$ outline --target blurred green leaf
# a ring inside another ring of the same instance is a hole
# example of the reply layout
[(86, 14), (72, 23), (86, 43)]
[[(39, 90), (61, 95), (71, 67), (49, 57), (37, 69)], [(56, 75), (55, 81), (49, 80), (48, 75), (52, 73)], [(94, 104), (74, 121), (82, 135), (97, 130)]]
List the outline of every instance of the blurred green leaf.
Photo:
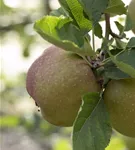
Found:
[(118, 137), (116, 136), (112, 136), (109, 146), (104, 150), (124, 150), (125, 148), (124, 142)]
[(72, 149), (70, 144), (68, 140), (69, 139), (67, 139), (63, 137), (61, 138), (58, 139), (58, 137), (56, 143), (53, 144), (53, 150), (71, 150)]
[(19, 121), (20, 121), (19, 117), (15, 116), (1, 116), (0, 119), (0, 126), (3, 127), (17, 127), (15, 126), (19, 125)]
[(74, 125), (73, 134), (73, 150), (88, 150), (92, 149), (97, 150), (104, 150), (104, 149), (108, 144), (110, 140), (111, 134), (111, 127), (109, 123), (109, 117), (104, 104), (103, 100), (100, 99), (100, 94), (96, 93), (87, 93), (83, 98), (83, 104)]

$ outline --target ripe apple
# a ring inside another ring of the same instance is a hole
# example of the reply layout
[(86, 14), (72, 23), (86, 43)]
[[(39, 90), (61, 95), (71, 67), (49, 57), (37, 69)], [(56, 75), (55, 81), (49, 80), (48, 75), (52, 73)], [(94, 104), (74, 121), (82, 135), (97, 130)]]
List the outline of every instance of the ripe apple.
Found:
[(104, 95), (104, 100), (110, 114), (110, 118), (113, 128), (117, 131), (124, 135), (131, 137), (135, 137), (135, 79), (131, 79), (133, 78), (129, 79), (113, 80), (112, 80), (109, 82), (105, 90)]
[(135, 0), (132, 0), (129, 5), (128, 8), (128, 12), (131, 19), (134, 25), (134, 28), (132, 30), (135, 34)]
[(52, 46), (47, 49), (44, 52), (31, 66), (27, 74), (26, 87), (29, 94), (36, 102), (41, 109), (41, 112), (44, 118), (49, 122), (55, 125), (60, 126), (72, 126), (74, 121), (76, 117), (82, 101), (81, 97), (86, 93), (89, 92), (97, 92), (101, 89), (100, 88), (92, 71), (90, 67), (86, 61), (76, 54), (69, 52), (66, 51), (54, 46)]

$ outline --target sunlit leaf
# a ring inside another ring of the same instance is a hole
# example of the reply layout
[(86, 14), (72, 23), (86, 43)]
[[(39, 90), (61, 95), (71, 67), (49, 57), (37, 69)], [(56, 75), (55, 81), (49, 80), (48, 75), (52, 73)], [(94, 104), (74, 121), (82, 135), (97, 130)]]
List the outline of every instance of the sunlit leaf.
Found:
[(37, 20), (34, 26), (35, 30), (46, 40), (51, 43), (65, 50), (70, 51), (83, 55), (87, 55), (91, 56), (95, 55), (95, 54), (91, 47), (89, 42), (87, 41), (85, 37), (83, 37), (78, 28), (72, 24), (72, 20), (70, 18), (66, 18), (62, 16), (61, 17), (51, 16), (47, 16), (39, 20)]
[(85, 19), (83, 7), (81, 5), (78, 1), (79, 0), (73, 0), (75, 1), (71, 0), (66, 0), (69, 7), (73, 16), (74, 16), (74, 18), (76, 21), (80, 29), (85, 33), (86, 33), (90, 30), (92, 29), (92, 24), (86, 17)]

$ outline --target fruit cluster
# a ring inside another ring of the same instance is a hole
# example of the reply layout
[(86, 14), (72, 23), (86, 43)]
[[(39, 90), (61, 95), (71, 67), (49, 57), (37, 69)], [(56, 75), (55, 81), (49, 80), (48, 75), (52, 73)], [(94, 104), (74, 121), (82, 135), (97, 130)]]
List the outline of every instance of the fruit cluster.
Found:
[[(28, 71), (27, 76), (26, 87), (29, 94), (35, 101), (35, 102), (40, 109), (43, 116), (46, 120), (52, 124), (59, 126), (72, 126), (77, 116), (79, 110), (82, 103), (82, 96), (88, 92), (92, 93), (93, 92), (102, 93), (103, 100), (106, 107), (110, 115), (110, 121), (113, 128), (122, 134), (131, 137), (135, 137), (135, 78), (122, 78), (118, 80), (107, 78), (108, 82), (104, 85), (104, 78), (96, 75), (95, 70), (99, 67), (105, 57), (103, 55), (101, 60), (98, 55), (101, 53), (97, 54), (94, 50), (97, 59), (91, 60), (90, 56), (84, 56), (77, 53), (70, 52), (62, 49), (53, 45), (45, 50), (41, 56), (35, 60)], [(128, 12), (130, 19), (132, 22), (132, 30), (135, 34), (135, 0), (132, 0), (128, 7)], [(109, 50), (106, 50), (110, 56), (112, 61), (113, 56)], [(102, 82), (99, 81), (99, 77), (101, 77)], [(116, 69), (120, 68), (116, 64)], [(116, 39), (120, 37), (115, 35)], [(132, 45), (129, 51), (134, 47)], [(108, 16), (105, 14), (106, 18)], [(105, 52), (101, 50), (100, 52)], [(134, 61), (132, 59), (132, 64)], [(131, 67), (130, 69), (135, 69)], [(89, 57), (86, 59), (84, 58)], [(109, 41), (109, 39), (106, 40)]]
[[(88, 92), (100, 92), (101, 88), (92, 70), (86, 61), (79, 56), (70, 52), (65, 51), (55, 46), (51, 46), (50, 48), (46, 49), (40, 57), (33, 63), (28, 72), (27, 77), (27, 90), (30, 95), (35, 101), (40, 108), (43, 116), (49, 122), (55, 125), (60, 126), (72, 126), (75, 119), (79, 110), (81, 103), (81, 96)], [(104, 95), (104, 101), (110, 113), (111, 122), (113, 127), (118, 131), (123, 134), (128, 136), (135, 137), (135, 79), (123, 79), (119, 80), (113, 80), (109, 82), (105, 90)]]

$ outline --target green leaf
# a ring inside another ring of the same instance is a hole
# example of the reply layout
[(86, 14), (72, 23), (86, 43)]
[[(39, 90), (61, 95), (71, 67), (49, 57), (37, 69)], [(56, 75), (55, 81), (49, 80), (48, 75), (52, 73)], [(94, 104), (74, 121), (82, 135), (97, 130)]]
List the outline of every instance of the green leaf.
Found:
[(111, 61), (107, 62), (104, 66), (104, 68), (101, 75), (105, 77), (104, 78), (114, 79), (117, 80), (122, 79), (129, 78), (131, 77), (127, 74), (123, 72)]
[(120, 53), (119, 55), (115, 56), (113, 56), (108, 50), (109, 55), (111, 58), (111, 59), (116, 65), (120, 70), (129, 75), (131, 76), (129, 77), (135, 78), (135, 58), (134, 60), (135, 56), (135, 51), (134, 49), (130, 51), (127, 50)]
[(110, 50), (111, 54), (116, 55), (124, 50), (120, 48), (116, 48), (115, 46), (115, 49), (112, 49)]
[(0, 118), (0, 126), (3, 127), (16, 127), (19, 123), (20, 119), (18, 117), (14, 116), (3, 116), (1, 117)]
[(93, 23), (93, 26), (98, 23), (101, 18), (101, 16), (107, 7), (109, 3), (109, 0), (78, 0), (81, 4), (82, 5), (84, 10), (88, 16), (89, 17), (89, 21), (90, 19)]
[(72, 14), (67, 2), (67, 0), (58, 0), (60, 4), (65, 11), (68, 15), (70, 17), (74, 20), (72, 20), (73, 22), (73, 24), (77, 26), (78, 25), (73, 15)]
[(127, 45), (127, 48), (135, 48), (135, 37), (132, 37), (129, 41)]
[(126, 14), (126, 10), (125, 5), (121, 0), (110, 0), (109, 6), (108, 7), (105, 11), (105, 12), (110, 14), (119, 15)]
[(83, 55), (87, 55), (91, 56), (95, 55), (95, 53), (92, 49), (89, 43), (86, 39), (87, 38), (83, 37), (78, 28), (72, 24), (72, 22), (71, 18), (69, 18), (62, 16), (58, 17), (54, 16), (46, 16), (41, 19), (36, 21), (34, 27), (37, 32), (46, 40), (51, 43), (65, 50), (70, 51)]
[(69, 15), (73, 20), (74, 25), (78, 26), (80, 28), (80, 32), (84, 35), (89, 31), (92, 29), (92, 23), (87, 17), (84, 12), (83, 8), (79, 2), (77, 1), (79, 0), (73, 0), (75, 1), (69, 0), (59, 0), (59, 1), (61, 5), (65, 10), (66, 11), (67, 11)]
[(118, 61), (121, 61), (129, 65), (133, 68), (135, 69), (135, 47), (134, 49), (128, 50), (127, 50), (120, 52), (121, 53), (117, 55), (116, 58)]
[(110, 126), (108, 114), (105, 107), (104, 103), (102, 99), (100, 99), (100, 94), (96, 93), (87, 93), (83, 98), (83, 104), (80, 112), (75, 122), (73, 132), (73, 150), (104, 150), (105, 148), (108, 144), (110, 140), (111, 134), (111, 126)]
[(59, 0), (60, 5), (64, 8), (62, 9), (65, 9), (66, 13), (67, 11), (70, 17), (71, 16), (73, 18), (72, 14), (66, 0)]
[(77, 1), (79, 0), (66, 0), (67, 3), (71, 12), (74, 17), (75, 21), (77, 22), (78, 26), (81, 30), (82, 32), (83, 30), (84, 34), (91, 30), (92, 28), (92, 23), (89, 21), (91, 20), (89, 20), (85, 17), (83, 8), (79, 2)]
[(126, 35), (124, 32), (124, 26), (122, 25), (117, 21), (115, 21), (115, 24), (117, 28), (119, 31), (119, 35), (122, 35), (123, 39), (124, 37), (125, 39)]
[(127, 13), (125, 25), (124, 31), (128, 31), (134, 28), (135, 25), (132, 21), (130, 17), (129, 13)]
[(115, 21), (115, 23), (120, 33), (122, 33), (124, 29), (124, 27), (117, 21)]
[(98, 38), (102, 38), (103, 37), (102, 34), (102, 28), (100, 24), (98, 22), (94, 28), (94, 33)]

